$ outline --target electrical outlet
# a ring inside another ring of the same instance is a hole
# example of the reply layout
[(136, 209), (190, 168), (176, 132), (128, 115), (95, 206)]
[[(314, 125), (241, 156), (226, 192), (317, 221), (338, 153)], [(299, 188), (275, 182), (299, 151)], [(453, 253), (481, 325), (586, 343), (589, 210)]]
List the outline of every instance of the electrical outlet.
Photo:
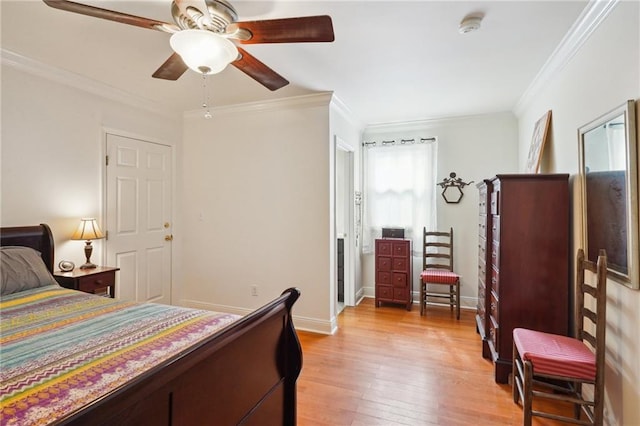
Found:
[(258, 287), (257, 285), (253, 285), (251, 286), (250, 287), (251, 295), (254, 296), (258, 296)]

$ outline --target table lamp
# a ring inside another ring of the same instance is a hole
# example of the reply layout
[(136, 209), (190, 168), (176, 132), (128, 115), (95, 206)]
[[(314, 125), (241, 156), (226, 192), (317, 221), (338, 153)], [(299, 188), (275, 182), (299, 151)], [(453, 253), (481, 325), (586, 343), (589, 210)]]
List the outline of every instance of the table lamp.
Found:
[(71, 238), (73, 240), (85, 240), (86, 242), (84, 249), (86, 259), (86, 263), (80, 266), (81, 269), (87, 269), (96, 268), (95, 264), (91, 263), (90, 259), (93, 249), (92, 244), (92, 240), (104, 238), (104, 235), (97, 224), (96, 218), (82, 218), (79, 226)]

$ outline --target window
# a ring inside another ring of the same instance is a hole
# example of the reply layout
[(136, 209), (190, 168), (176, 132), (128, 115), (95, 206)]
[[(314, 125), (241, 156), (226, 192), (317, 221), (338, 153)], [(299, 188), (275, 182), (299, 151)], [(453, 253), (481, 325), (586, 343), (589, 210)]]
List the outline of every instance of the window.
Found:
[(414, 255), (419, 256), (416, 250), (420, 251), (423, 226), (432, 230), (436, 228), (436, 205), (437, 143), (434, 137), (420, 143), (385, 144), (381, 146), (366, 146), (364, 164), (365, 172), (363, 234), (363, 252), (368, 253), (374, 252), (374, 239), (380, 238), (382, 228), (390, 227), (405, 228), (405, 238), (413, 240)]

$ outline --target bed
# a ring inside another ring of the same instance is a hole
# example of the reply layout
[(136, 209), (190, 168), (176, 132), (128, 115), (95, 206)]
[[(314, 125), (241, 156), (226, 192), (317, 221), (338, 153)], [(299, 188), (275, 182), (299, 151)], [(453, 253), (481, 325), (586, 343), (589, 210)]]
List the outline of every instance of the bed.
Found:
[[(292, 287), (270, 303), (243, 317), (164, 305), (131, 303), (66, 289), (46, 280), (53, 279), (54, 244), (49, 226), (42, 224), (38, 226), (0, 228), (3, 268), (3, 295), (0, 301), (2, 328), (0, 338), (0, 425), (53, 424), (114, 425), (296, 425), (296, 381), (302, 367), (302, 352), (291, 317), (291, 310), (300, 293)], [(32, 268), (33, 252), (43, 261)]]

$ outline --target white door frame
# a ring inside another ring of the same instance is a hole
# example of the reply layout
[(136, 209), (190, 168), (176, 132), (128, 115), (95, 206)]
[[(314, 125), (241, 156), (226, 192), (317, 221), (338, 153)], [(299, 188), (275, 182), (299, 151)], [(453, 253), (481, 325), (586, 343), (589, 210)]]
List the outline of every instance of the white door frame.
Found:
[[(356, 250), (355, 244), (354, 191), (354, 148), (342, 140), (339, 136), (334, 135), (334, 166), (336, 162), (337, 151), (340, 150), (346, 153), (345, 159), (346, 167), (345, 179), (344, 186), (346, 214), (345, 221), (346, 234), (344, 237), (344, 302), (345, 306), (355, 306), (356, 302), (355, 288), (356, 270), (355, 258)], [(337, 255), (337, 235), (336, 222), (334, 219), (334, 234), (336, 237), (334, 242), (335, 252)], [(334, 167), (334, 180), (336, 187), (338, 184), (336, 167)], [(334, 274), (336, 278), (335, 282), (337, 283), (337, 262), (336, 260)], [(334, 218), (338, 214), (335, 207), (337, 204), (334, 199)], [(337, 305), (337, 290), (335, 293), (335, 302)], [(338, 192), (334, 187), (334, 198)]]
[[(112, 135), (122, 137), (139, 140), (144, 142), (166, 146), (170, 149), (170, 166), (172, 170), (171, 175), (170, 189), (171, 195), (170, 212), (173, 231), (175, 231), (175, 172), (176, 168), (175, 157), (175, 148), (171, 143), (151, 137), (108, 127), (102, 127), (102, 157), (101, 161), (102, 167), (102, 173), (101, 173), (103, 192), (102, 197), (102, 222), (106, 225), (109, 219), (109, 207), (107, 202), (108, 196), (108, 192), (107, 165), (106, 160), (108, 153), (108, 135)], [(170, 282), (169, 303), (173, 303), (175, 298), (173, 258), (176, 254), (172, 244), (171, 255), (171, 265), (169, 277)], [(107, 259), (109, 247), (108, 237), (104, 244), (102, 253), (103, 263)], [(116, 275), (116, 283), (118, 280), (118, 272)]]

